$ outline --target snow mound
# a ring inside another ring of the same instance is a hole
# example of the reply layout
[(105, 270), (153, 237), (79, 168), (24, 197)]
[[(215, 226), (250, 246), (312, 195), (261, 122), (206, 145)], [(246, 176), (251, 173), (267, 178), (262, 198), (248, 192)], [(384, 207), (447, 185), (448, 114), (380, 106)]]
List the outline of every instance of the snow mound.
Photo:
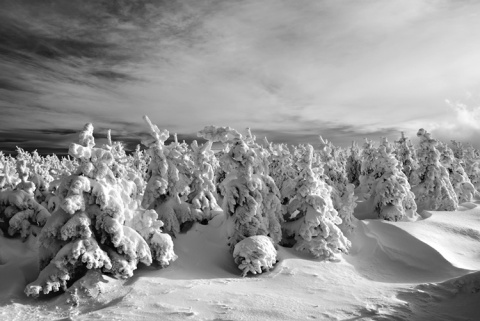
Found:
[(480, 208), (475, 207), (464, 211), (446, 212), (429, 212), (430, 216), (426, 219), (413, 222), (393, 222), (374, 220), (365, 220), (358, 223), (358, 231), (354, 234), (352, 242), (353, 246), (350, 257), (346, 256), (346, 260), (353, 264), (362, 275), (373, 280), (388, 282), (438, 282), (463, 275), (475, 270), (480, 270), (480, 249), (478, 245), (480, 240)]

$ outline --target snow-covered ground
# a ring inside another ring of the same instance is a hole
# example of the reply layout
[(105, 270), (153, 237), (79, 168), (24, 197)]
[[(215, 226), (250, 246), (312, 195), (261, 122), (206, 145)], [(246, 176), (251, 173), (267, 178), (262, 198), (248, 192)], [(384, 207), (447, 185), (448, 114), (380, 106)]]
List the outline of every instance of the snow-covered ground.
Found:
[[(219, 213), (208, 225), (194, 224), (191, 229), (177, 236), (174, 241), (178, 259), (165, 269), (140, 265), (132, 279), (120, 280), (91, 271), (62, 294), (42, 296), (36, 299), (27, 296), (22, 292), (26, 285), (37, 277), (38, 267), (33, 241), (22, 242), (18, 239), (0, 238), (0, 320), (7, 320), (160, 320), (368, 320), (479, 320), (480, 314), (480, 202), (466, 203), (456, 212), (424, 212), (424, 218), (414, 222), (393, 222), (365, 219), (358, 221), (354, 234), (348, 236), (353, 245), (349, 255), (342, 255), (337, 262), (315, 260), (306, 254), (282, 247), (278, 248), (279, 260), (272, 271), (256, 276), (241, 277), (241, 272), (235, 265), (227, 245), (223, 213)], [(359, 217), (369, 217), (359, 205), (355, 214)]]

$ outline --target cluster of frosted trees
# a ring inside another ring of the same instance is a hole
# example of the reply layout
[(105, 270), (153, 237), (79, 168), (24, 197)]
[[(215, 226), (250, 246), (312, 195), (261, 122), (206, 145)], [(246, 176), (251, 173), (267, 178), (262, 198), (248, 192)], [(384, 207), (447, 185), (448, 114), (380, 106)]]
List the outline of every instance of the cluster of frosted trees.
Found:
[[(277, 246), (292, 247), (318, 258), (329, 259), (340, 253), (347, 253), (351, 245), (346, 236), (355, 228), (354, 210), (359, 197), (370, 204), (379, 218), (395, 221), (414, 217), (419, 210), (455, 210), (459, 203), (471, 201), (479, 184), (480, 158), (477, 150), (454, 141), (450, 147), (433, 139), (424, 129), (419, 130), (420, 145), (415, 148), (405, 136), (392, 144), (385, 139), (376, 147), (373, 142), (367, 140), (361, 150), (355, 143), (348, 149), (339, 148), (321, 138), (315, 148), (309, 144), (294, 146), (259, 141), (248, 129), (244, 135), (229, 127), (207, 126), (197, 134), (207, 142), (203, 144), (180, 142), (166, 130), (161, 130), (144, 117), (150, 136), (141, 143), (146, 147), (127, 155), (121, 143), (112, 142), (109, 131), (106, 144), (96, 147), (93, 126), (88, 123), (80, 133), (78, 141), (70, 145), (68, 158), (44, 157), (18, 149), (17, 158), (0, 154), (0, 229), (8, 236), (34, 237), (38, 240), (40, 273), (37, 279), (26, 287), (25, 292), (34, 296), (66, 288), (89, 270), (96, 269), (120, 278), (130, 278), (140, 262), (165, 267), (176, 259), (172, 238), (195, 222), (206, 224), (216, 215), (225, 215), (226, 243), (243, 275), (261, 273), (272, 268), (277, 261)], [(215, 153), (212, 149), (213, 142), (223, 147)]]

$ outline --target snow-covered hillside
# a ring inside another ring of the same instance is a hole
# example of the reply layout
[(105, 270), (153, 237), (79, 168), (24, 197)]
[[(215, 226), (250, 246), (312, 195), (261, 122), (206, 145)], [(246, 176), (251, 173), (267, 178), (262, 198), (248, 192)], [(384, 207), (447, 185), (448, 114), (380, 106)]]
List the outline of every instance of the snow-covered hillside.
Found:
[[(2, 320), (93, 320), (186, 320), (476, 320), (480, 314), (478, 304), (480, 285), (480, 201), (475, 178), (480, 158), (476, 151), (455, 142), (453, 152), (423, 129), (419, 131), (420, 146), (415, 148), (403, 137), (393, 144), (383, 140), (378, 147), (368, 140), (361, 151), (355, 145), (348, 152), (320, 138), (319, 146), (304, 145), (292, 146), (259, 143), (249, 130), (245, 136), (228, 127), (207, 127), (198, 134), (209, 141), (203, 144), (165, 143), (170, 134), (145, 119), (151, 134), (143, 143), (148, 149), (127, 155), (120, 144), (109, 140), (106, 145), (96, 147), (91, 123), (80, 132), (79, 141), (70, 146), (70, 159), (47, 158), (20, 150), (17, 158), (1, 155), (0, 226), (0, 316)], [(211, 150), (212, 142), (222, 142), (225, 148), (216, 154)]]

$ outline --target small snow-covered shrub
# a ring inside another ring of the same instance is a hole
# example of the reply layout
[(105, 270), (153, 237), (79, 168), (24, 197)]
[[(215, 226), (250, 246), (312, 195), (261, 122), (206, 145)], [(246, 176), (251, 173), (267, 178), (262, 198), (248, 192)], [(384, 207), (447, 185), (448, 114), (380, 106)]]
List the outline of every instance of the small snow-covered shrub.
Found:
[(235, 245), (233, 253), (234, 260), (240, 270), (242, 270), (242, 276), (246, 276), (249, 272), (253, 274), (259, 274), (272, 269), (277, 260), (277, 252), (272, 241), (269, 237), (262, 235), (257, 235), (255, 236), (247, 237)]

